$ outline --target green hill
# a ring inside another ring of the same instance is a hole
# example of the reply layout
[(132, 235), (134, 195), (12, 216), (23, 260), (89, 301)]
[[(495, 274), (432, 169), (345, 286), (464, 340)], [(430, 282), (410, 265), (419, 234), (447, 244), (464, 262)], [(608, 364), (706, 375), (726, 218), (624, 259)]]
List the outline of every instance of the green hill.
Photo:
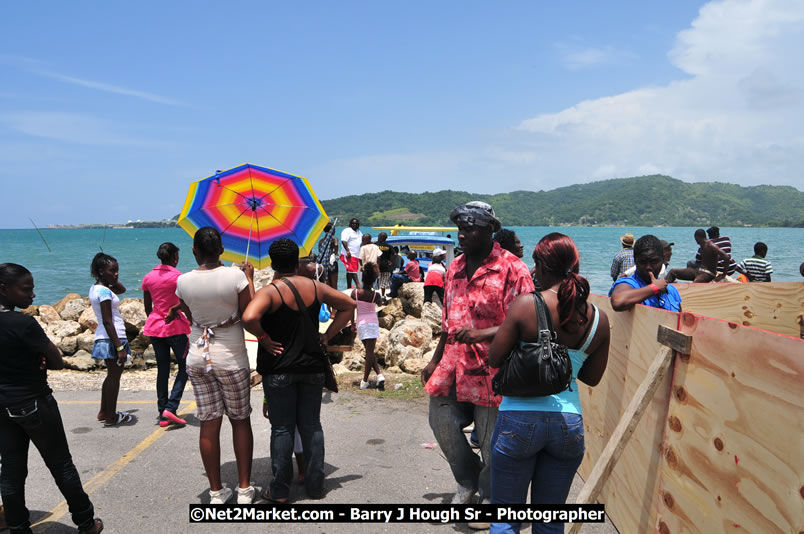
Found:
[(491, 195), (482, 195), (450, 190), (415, 194), (388, 191), (347, 196), (321, 202), (330, 218), (338, 217), (342, 223), (352, 217), (358, 217), (365, 226), (389, 225), (400, 223), (410, 225), (447, 225), (449, 212), (456, 206), (471, 200), (482, 200), (490, 203), (506, 226), (560, 226), (571, 225), (602, 226), (707, 226), (714, 223), (720, 226), (769, 226), (804, 227), (804, 192), (789, 186), (742, 186), (720, 182), (688, 183), (666, 176), (654, 175), (573, 185), (548, 191), (520, 191)]

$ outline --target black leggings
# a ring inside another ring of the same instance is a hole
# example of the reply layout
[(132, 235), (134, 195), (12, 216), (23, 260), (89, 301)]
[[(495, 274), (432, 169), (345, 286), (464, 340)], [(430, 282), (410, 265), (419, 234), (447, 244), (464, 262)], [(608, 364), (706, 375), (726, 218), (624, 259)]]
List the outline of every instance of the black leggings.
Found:
[(442, 304), (443, 304), (444, 294), (444, 288), (437, 286), (432, 286), (424, 285), (424, 302), (432, 302), (432, 298), (433, 294), (437, 294)]

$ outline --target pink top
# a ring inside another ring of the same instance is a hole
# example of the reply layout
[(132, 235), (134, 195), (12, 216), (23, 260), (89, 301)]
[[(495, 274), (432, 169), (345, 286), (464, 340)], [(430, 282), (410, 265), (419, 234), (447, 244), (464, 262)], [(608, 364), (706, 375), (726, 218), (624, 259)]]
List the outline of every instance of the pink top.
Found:
[(177, 279), (181, 274), (180, 270), (168, 265), (158, 265), (143, 278), (141, 287), (143, 291), (148, 291), (151, 297), (153, 308), (152, 312), (148, 317), (142, 333), (150, 337), (166, 337), (183, 334), (189, 334), (191, 330), (188, 320), (181, 314), (177, 314), (177, 318), (169, 324), (165, 324), (164, 318), (172, 307), (179, 303), (179, 298), (176, 294)]
[(411, 260), (405, 265), (404, 269), (405, 271), (413, 282), (421, 282), (421, 273), (419, 267), (419, 262), (415, 260)]
[(378, 323), (378, 317), (376, 311), (374, 300), (376, 293), (372, 296), (372, 301), (368, 302), (362, 301), (357, 298), (356, 290), (353, 290), (352, 295), (353, 299), (355, 299), (357, 304), (357, 316), (356, 325), (360, 325), (372, 323)]

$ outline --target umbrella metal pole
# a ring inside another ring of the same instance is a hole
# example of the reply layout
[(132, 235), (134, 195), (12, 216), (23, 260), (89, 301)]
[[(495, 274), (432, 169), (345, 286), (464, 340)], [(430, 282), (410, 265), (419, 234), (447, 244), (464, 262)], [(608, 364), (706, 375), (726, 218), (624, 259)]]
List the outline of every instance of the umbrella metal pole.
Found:
[(249, 252), (251, 233), (252, 235), (252, 231), (254, 216), (254, 212), (252, 209), (251, 219), (248, 238), (246, 251), (245, 256), (245, 262), (248, 263)]

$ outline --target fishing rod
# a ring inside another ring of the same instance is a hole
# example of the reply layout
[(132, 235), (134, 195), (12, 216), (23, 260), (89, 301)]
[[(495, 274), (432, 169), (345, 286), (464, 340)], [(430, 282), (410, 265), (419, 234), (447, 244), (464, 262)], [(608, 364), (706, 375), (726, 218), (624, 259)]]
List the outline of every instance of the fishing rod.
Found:
[(29, 216), (29, 219), (32, 224), (38, 233), (40, 237), (45, 245), (47, 247), (48, 251), (52, 253), (52, 251), (46, 241), (43, 235), (33, 220)]

